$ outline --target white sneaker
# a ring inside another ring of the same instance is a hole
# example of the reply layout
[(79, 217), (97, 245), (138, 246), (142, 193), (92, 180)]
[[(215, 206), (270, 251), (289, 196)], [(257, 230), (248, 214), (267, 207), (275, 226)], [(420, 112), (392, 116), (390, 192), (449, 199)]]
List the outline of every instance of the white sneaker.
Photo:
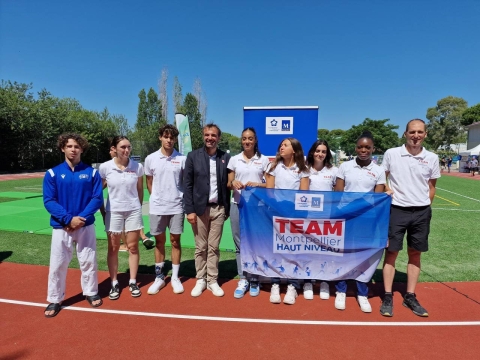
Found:
[(330, 297), (330, 291), (329, 286), (327, 282), (321, 282), (320, 287), (320, 298), (323, 300), (328, 300)]
[(308, 283), (304, 283), (303, 288), (303, 295), (306, 300), (313, 300), (314, 295), (313, 294), (313, 288), (312, 283), (306, 282)]
[(249, 282), (245, 279), (240, 279), (238, 283), (237, 287), (234, 292), (234, 297), (239, 299), (243, 297), (248, 289), (249, 285)]
[(164, 279), (160, 277), (156, 277), (154, 283), (148, 288), (147, 292), (149, 295), (153, 295), (158, 293), (165, 285), (165, 283)]
[(212, 292), (214, 296), (220, 297), (224, 296), (224, 292), (220, 287), (216, 281), (215, 283), (214, 283), (207, 285), (207, 289)]
[(336, 292), (335, 307), (336, 309), (340, 310), (344, 310), (346, 307), (346, 293), (338, 292)]
[(204, 279), (197, 279), (197, 281), (195, 287), (192, 289), (191, 294), (192, 297), (197, 297), (201, 295), (206, 288), (206, 280)]
[(171, 285), (175, 294), (180, 294), (184, 292), (184, 288), (179, 278), (172, 278), (171, 281)]
[[(297, 292), (295, 288), (291, 283), (290, 285), (288, 285), (286, 294), (283, 301), (285, 304), (289, 304), (291, 305), (295, 304), (295, 299), (298, 297)], [(312, 294), (313, 296), (313, 291)]]
[(270, 302), (276, 304), (281, 303), (280, 290), (280, 288), (278, 284), (272, 284), (270, 296)]
[(366, 313), (371, 313), (372, 311), (372, 309), (367, 296), (357, 296), (357, 300), (359, 304), (362, 311)]

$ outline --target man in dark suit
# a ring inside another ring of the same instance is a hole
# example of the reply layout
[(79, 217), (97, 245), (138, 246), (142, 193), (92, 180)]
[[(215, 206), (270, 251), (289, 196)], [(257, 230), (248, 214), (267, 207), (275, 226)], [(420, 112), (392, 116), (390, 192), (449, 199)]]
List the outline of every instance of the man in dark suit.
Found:
[(229, 217), (230, 203), (230, 192), (227, 187), (227, 166), (231, 156), (217, 147), (221, 136), (221, 129), (216, 124), (207, 124), (203, 129), (204, 147), (190, 152), (187, 156), (184, 173), (184, 206), (188, 221), (192, 226), (195, 238), (195, 262), (197, 283), (190, 294), (194, 297), (199, 297), (206, 288), (216, 296), (223, 296), (224, 292), (217, 284), (219, 256), (219, 245), (221, 238), (225, 219)]

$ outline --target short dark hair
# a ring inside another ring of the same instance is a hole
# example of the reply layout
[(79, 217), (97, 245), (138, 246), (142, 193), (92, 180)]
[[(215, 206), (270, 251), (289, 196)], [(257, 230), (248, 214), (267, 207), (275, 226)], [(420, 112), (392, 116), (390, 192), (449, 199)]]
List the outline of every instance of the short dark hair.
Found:
[(164, 134), (168, 134), (175, 138), (178, 138), (179, 132), (177, 128), (173, 125), (171, 124), (167, 124), (159, 128), (158, 133), (161, 138)]
[(84, 153), (87, 149), (88, 149), (89, 145), (87, 140), (81, 135), (76, 133), (65, 133), (58, 136), (57, 147), (60, 151), (65, 148), (66, 144), (67, 144), (69, 139), (76, 141), (81, 148)]
[(410, 124), (411, 123), (415, 121), (418, 121), (423, 123), (424, 125), (425, 132), (427, 129), (426, 124), (424, 120), (418, 118), (414, 118), (416, 119), (413, 119), (409, 121), (408, 122), (406, 126), (406, 128), (405, 132), (407, 132)]
[(218, 132), (218, 136), (220, 137), (221, 135), (221, 131), (217, 124), (211, 123), (209, 123), (205, 125), (202, 130), (202, 134), (204, 134), (205, 130), (208, 129), (212, 128), (216, 128)]

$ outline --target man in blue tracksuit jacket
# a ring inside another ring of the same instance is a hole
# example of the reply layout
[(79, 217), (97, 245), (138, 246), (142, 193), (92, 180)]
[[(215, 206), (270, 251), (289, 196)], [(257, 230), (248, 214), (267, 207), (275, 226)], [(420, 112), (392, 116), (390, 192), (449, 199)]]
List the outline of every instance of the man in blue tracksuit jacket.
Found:
[(53, 228), (51, 250), (47, 300), (49, 304), (45, 310), (45, 317), (55, 317), (61, 309), (61, 304), (65, 296), (67, 270), (72, 257), (74, 242), (76, 246), (77, 256), (82, 274), (81, 279), (81, 284), (83, 292), (91, 306), (96, 307), (101, 305), (102, 301), (98, 294), (98, 282), (96, 252), (96, 238), (94, 224), (94, 215), (99, 209), (103, 203), (102, 182), (97, 170), (81, 162), (81, 155), (88, 147), (88, 143), (81, 135), (70, 133), (59, 136), (57, 147), (65, 154), (65, 162), (47, 171), (44, 178), (43, 187), (44, 206), (51, 215), (50, 224)]

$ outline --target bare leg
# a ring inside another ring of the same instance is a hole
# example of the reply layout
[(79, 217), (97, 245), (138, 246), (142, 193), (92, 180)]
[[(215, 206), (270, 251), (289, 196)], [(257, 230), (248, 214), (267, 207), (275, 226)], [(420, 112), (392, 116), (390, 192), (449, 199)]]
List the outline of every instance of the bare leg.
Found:
[(386, 250), (385, 251), (385, 255), (383, 269), (383, 276), (384, 286), (385, 292), (390, 293), (392, 292), (393, 283), (395, 272), (395, 262), (398, 255), (398, 252), (393, 252)]
[(129, 251), (129, 259), (130, 275), (130, 279), (136, 279), (139, 263), (139, 257), (140, 259), (138, 247), (139, 230), (136, 231), (131, 231), (126, 234), (126, 240)]
[(108, 243), (107, 263), (108, 265), (110, 277), (112, 282), (117, 280), (118, 266), (118, 250), (119, 252), (121, 234), (107, 233)]
[(408, 254), (407, 277), (407, 292), (411, 293), (415, 293), (415, 289), (419, 278), (421, 266), (421, 252), (408, 247)]
[(165, 261), (165, 248), (166, 236), (165, 231), (164, 233), (157, 235), (155, 235), (156, 242), (155, 251), (155, 261), (156, 263), (160, 263)]
[(172, 264), (177, 265), (181, 264), (180, 263), (181, 257), (181, 253), (180, 234), (170, 234), (170, 240), (172, 247), (171, 255), (172, 263)]

